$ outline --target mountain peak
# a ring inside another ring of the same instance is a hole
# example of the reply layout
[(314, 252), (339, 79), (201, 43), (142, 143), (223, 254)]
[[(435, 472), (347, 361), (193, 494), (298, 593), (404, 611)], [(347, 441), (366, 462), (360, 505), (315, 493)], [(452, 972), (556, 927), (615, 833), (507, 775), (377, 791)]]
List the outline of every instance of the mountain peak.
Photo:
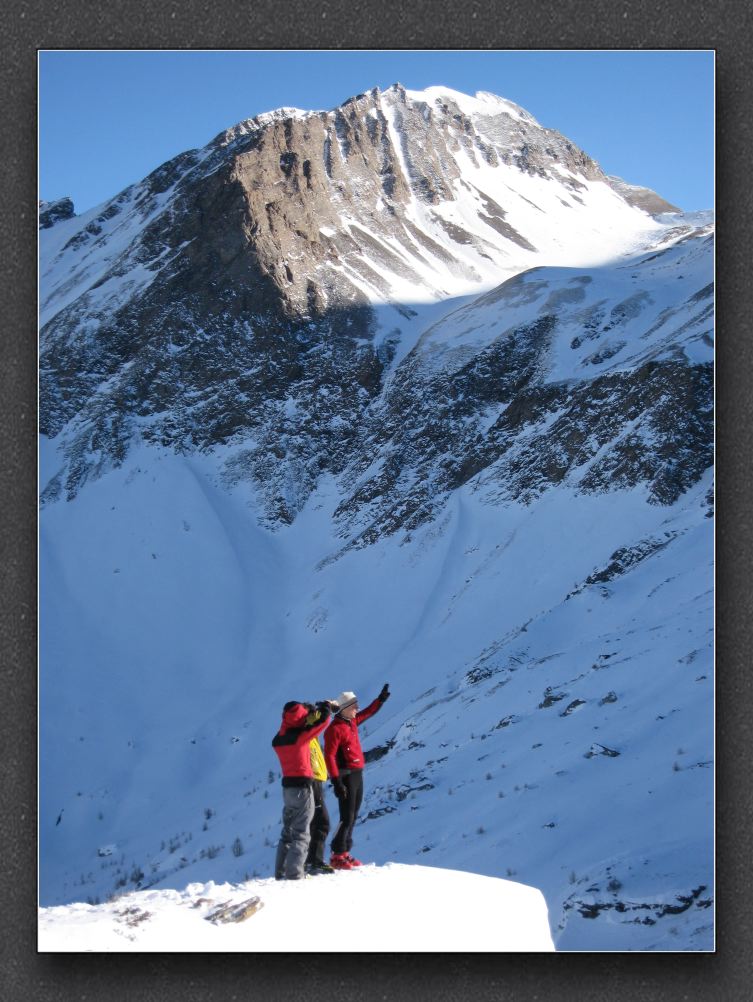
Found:
[(474, 96), (444, 86), (434, 85), (419, 91), (409, 90), (405, 92), (412, 101), (440, 105), (449, 101), (454, 103), (464, 113), (470, 116), (484, 116), (504, 114), (516, 119), (538, 126), (536, 119), (514, 102), (488, 91), (477, 91)]

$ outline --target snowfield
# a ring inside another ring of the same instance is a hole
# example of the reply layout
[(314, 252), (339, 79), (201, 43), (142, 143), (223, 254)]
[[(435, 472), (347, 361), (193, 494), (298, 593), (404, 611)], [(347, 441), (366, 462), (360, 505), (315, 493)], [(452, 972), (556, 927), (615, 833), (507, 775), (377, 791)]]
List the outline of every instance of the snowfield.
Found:
[[(493, 506), (468, 487), (458, 492), (443, 518), (413, 533), (410, 544), (395, 536), (327, 563), (321, 557), (340, 548), (330, 515), (339, 498), (334, 480), (324, 481), (294, 524), (278, 534), (259, 529), (243, 488), (230, 493), (216, 480), (217, 457), (183, 457), (141, 449), (124, 466), (92, 483), (74, 503), (46, 507), (40, 537), (42, 577), (40, 824), (40, 904), (104, 901), (125, 891), (270, 877), (282, 812), (277, 762), (270, 746), (285, 700), (330, 698), (350, 687), (366, 702), (389, 680), (394, 695), (361, 730), (369, 758), (354, 852), (365, 861), (415, 863), (522, 881), (543, 891), (557, 949), (709, 949), (712, 943), (713, 845), (712, 542), (703, 513), (710, 476), (669, 509), (645, 503), (645, 489), (588, 497), (559, 488), (532, 505)], [(610, 556), (632, 545), (623, 573), (611, 567)]]
[[(184, 891), (134, 891), (104, 906), (78, 904), (40, 909), (39, 949), (44, 952), (289, 952), (294, 948), (296, 953), (357, 952), (544, 952), (553, 950), (543, 895), (536, 889), (514, 882), (455, 871), (416, 865), (388, 864), (381, 867), (366, 864), (358, 870), (295, 882), (266, 879), (248, 881), (242, 884), (190, 884)], [(240, 904), (258, 896), (262, 907), (241, 922), (212, 920), (221, 905)], [(295, 932), (305, 928), (305, 936)]]

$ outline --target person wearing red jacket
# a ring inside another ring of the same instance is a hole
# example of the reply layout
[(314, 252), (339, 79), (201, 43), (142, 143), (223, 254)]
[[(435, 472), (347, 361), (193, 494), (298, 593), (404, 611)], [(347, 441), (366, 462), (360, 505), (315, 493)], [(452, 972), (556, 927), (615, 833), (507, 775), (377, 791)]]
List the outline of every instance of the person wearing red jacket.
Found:
[(271, 743), (281, 763), (283, 802), (282, 830), (276, 853), (275, 879), (301, 879), (304, 875), (304, 866), (309, 845), (311, 820), (314, 814), (313, 777), (310, 744), (328, 725), (332, 708), (327, 700), (313, 705), (290, 700), (284, 707), (281, 727)]
[(357, 698), (354, 692), (345, 691), (334, 701), (337, 711), (336, 715), (324, 738), (324, 753), (326, 765), (338, 802), (340, 818), (339, 824), (331, 843), (331, 866), (336, 869), (351, 869), (362, 864), (350, 854), (353, 842), (353, 830), (362, 801), (364, 758), (357, 727), (376, 713), (390, 696), (389, 687), (386, 683), (376, 699), (364, 709), (359, 711)]

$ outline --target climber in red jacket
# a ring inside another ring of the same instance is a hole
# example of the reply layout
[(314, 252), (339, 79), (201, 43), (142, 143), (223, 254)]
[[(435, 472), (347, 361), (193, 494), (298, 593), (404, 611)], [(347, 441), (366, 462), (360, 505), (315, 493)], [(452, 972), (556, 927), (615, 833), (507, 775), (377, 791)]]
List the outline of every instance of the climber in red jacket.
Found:
[(390, 696), (389, 687), (386, 683), (376, 699), (360, 712), (355, 692), (345, 691), (334, 702), (337, 710), (335, 718), (325, 734), (324, 743), (325, 762), (339, 805), (340, 821), (331, 844), (332, 853), (330, 863), (334, 869), (349, 869), (362, 864), (349, 854), (353, 841), (353, 829), (362, 800), (364, 759), (358, 733), (358, 725), (373, 716)]
[(276, 854), (275, 879), (301, 879), (304, 875), (304, 866), (310, 841), (310, 825), (314, 812), (313, 777), (310, 742), (327, 727), (332, 709), (329, 702), (323, 701), (315, 705), (292, 701), (284, 705), (281, 728), (271, 742), (282, 767), (283, 808), (282, 831)]

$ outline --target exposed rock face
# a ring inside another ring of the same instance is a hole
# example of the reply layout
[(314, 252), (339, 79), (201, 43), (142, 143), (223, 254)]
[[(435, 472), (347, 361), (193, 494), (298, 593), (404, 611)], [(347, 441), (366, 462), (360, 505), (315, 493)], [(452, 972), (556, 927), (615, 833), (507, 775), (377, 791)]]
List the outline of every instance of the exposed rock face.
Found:
[[(446, 259), (453, 257), (404, 212), (412, 200), (425, 207), (456, 201), (456, 183), (463, 185), (462, 159), (494, 168), (506, 163), (527, 174), (548, 178), (559, 177), (574, 194), (585, 187), (583, 180), (605, 181), (605, 175), (594, 161), (555, 131), (543, 128), (520, 108), (495, 98), (484, 113), (468, 114), (449, 93), (430, 99), (414, 99), (398, 84), (385, 93), (376, 89), (351, 99), (333, 112), (272, 119), (238, 150), (233, 175), (242, 186), (248, 213), (248, 238), (263, 272), (273, 279), (285, 303), (299, 314), (364, 298), (359, 286), (331, 269), (345, 261), (357, 277), (387, 295), (389, 288), (379, 276), (384, 268), (420, 285), (424, 279), (411, 265), (416, 243)], [(530, 251), (536, 248), (505, 220), (505, 211), (491, 198), (480, 191), (482, 217), (498, 235)], [(473, 235), (442, 215), (435, 217), (442, 233), (456, 243), (473, 243)], [(343, 225), (343, 214), (352, 215), (355, 229)]]
[(671, 213), (680, 212), (680, 209), (665, 200), (655, 192), (647, 188), (630, 184), (618, 177), (609, 175), (607, 180), (611, 187), (617, 192), (630, 204), (652, 214)]
[(39, 229), (49, 229), (61, 220), (74, 217), (74, 204), (70, 198), (66, 197), (49, 203), (42, 201), (39, 204)]
[[(657, 503), (670, 503), (711, 464), (710, 248), (694, 225), (660, 226), (632, 205), (654, 211), (672, 208), (652, 193), (608, 179), (589, 156), (509, 102), (487, 94), (468, 97), (438, 88), (415, 94), (397, 86), (360, 95), (331, 112), (279, 111), (239, 124), (201, 150), (181, 154), (93, 214), (66, 223), (65, 240), (42, 268), (41, 433), (60, 440), (61, 469), (44, 488), (43, 500), (73, 499), (88, 479), (123, 461), (135, 437), (182, 451), (232, 445), (222, 476), (228, 486), (248, 481), (259, 497), (267, 526), (291, 523), (325, 471), (339, 477), (343, 496), (335, 514), (342, 536), (355, 546), (434, 517), (449, 492), (470, 481), (491, 500), (529, 500), (563, 480), (585, 491), (644, 483)], [(542, 260), (578, 259), (583, 220), (595, 235), (586, 257), (624, 225), (626, 245), (653, 247), (656, 253), (615, 272), (621, 295), (599, 292), (599, 273), (530, 269)], [(401, 305), (388, 325), (374, 308), (378, 302), (439, 297), (494, 285), (493, 289), (428, 329), (395, 370), (392, 359), (417, 311)], [(50, 219), (70, 219), (72, 210), (58, 202), (44, 211)], [(706, 339), (703, 358), (692, 347)]]

